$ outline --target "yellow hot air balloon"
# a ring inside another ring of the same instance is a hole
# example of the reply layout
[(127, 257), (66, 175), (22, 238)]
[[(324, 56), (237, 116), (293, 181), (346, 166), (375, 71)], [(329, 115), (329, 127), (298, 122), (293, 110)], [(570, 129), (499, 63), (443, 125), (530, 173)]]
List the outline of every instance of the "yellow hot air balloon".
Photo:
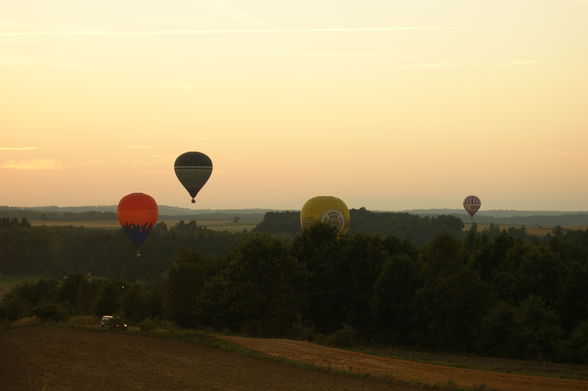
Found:
[(303, 230), (318, 222), (323, 222), (336, 227), (339, 233), (344, 233), (348, 232), (350, 220), (350, 215), (349, 210), (344, 202), (339, 198), (331, 196), (316, 196), (307, 201), (302, 208), (300, 216), (301, 226)]

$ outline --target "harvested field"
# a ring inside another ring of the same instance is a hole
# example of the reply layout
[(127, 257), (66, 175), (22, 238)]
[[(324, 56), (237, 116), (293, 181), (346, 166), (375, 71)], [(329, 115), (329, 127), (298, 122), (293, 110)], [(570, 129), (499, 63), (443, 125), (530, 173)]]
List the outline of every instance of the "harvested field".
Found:
[(116, 332), (106, 332), (69, 328), (39, 326), (0, 330), (0, 375), (2, 391), (41, 390), (204, 390), (230, 391), (277, 390), (285, 391), (296, 390), (414, 391), (423, 390), (416, 386), (394, 384), (384, 380), (344, 376), (310, 369), (299, 368), (268, 360), (263, 360), (177, 340), (148, 337)]
[[(235, 223), (229, 221), (223, 220), (197, 220), (197, 224), (201, 227), (205, 227), (210, 230), (219, 231), (240, 232), (244, 230), (252, 230), (259, 223), (252, 221), (242, 221)], [(165, 223), (169, 226), (175, 226), (180, 220), (165, 220)]]
[(588, 381), (513, 374), (500, 372), (490, 372), (478, 370), (445, 366), (402, 360), (331, 348), (306, 342), (277, 339), (262, 339), (228, 336), (222, 338), (236, 344), (274, 356), (280, 357), (345, 371), (391, 377), (408, 381), (431, 384), (447, 384), (451, 382), (463, 387), (477, 387), (484, 384), (488, 389), (497, 389), (503, 391), (574, 391), (588, 390)]
[[(494, 224), (500, 230), (507, 230), (511, 228), (520, 229), (524, 226), (528, 234), (538, 236), (544, 236), (549, 233), (552, 233), (556, 226), (551, 226), (547, 225), (543, 226), (535, 225), (509, 224)], [(563, 229), (568, 230), (584, 230), (588, 229), (588, 226), (562, 226)], [(483, 223), (477, 223), (478, 232), (481, 232), (485, 230), (489, 230), (491, 224)], [(463, 231), (467, 231), (471, 229), (472, 223), (465, 223), (464, 226)]]
[(34, 227), (41, 226), (48, 226), (65, 227), (69, 226), (78, 227), (93, 228), (116, 229), (120, 229), (120, 224), (115, 220), (99, 220), (77, 221), (71, 221), (39, 220), (29, 220), (30, 224)]
[[(525, 228), (527, 233), (531, 235), (544, 236), (549, 233), (553, 233), (554, 226), (544, 226), (530, 225), (526, 225)], [(507, 230), (511, 228), (520, 229), (524, 226), (520, 224), (493, 224), (500, 230)], [(477, 227), (478, 233), (490, 229), (491, 224), (481, 223), (477, 223)], [(465, 223), (464, 226), (463, 231), (467, 231), (471, 229), (472, 223)], [(566, 226), (562, 228), (567, 228)]]
[[(32, 226), (55, 226), (62, 227), (69, 226), (91, 228), (114, 229), (120, 229), (120, 224), (115, 220), (82, 221), (53, 221), (31, 220), (30, 222)], [(242, 221), (235, 223), (229, 221), (213, 220), (198, 220), (197, 222), (198, 226), (205, 227), (211, 230), (220, 231), (239, 232), (245, 230), (252, 230), (259, 223), (252, 221)], [(180, 220), (159, 220), (158, 222), (164, 221), (170, 227), (175, 226)]]
[[(282, 390), (381, 390), (416, 391), (424, 389), (412, 384), (419, 383), (447, 385), (454, 384), (464, 387), (484, 387), (506, 391), (579, 391), (588, 389), (588, 381), (513, 374), (452, 367), (408, 361), (331, 348), (305, 342), (275, 339), (259, 339), (229, 336), (221, 337), (230, 342), (274, 356), (342, 371), (380, 376), (380, 379), (347, 376), (303, 368), (298, 368), (282, 363), (259, 359), (178, 340), (149, 337), (117, 332), (102, 332), (84, 329), (39, 326), (0, 330), (0, 376), (3, 390), (93, 390), (114, 389), (149, 390)], [(402, 379), (408, 384), (401, 384), (384, 378)]]

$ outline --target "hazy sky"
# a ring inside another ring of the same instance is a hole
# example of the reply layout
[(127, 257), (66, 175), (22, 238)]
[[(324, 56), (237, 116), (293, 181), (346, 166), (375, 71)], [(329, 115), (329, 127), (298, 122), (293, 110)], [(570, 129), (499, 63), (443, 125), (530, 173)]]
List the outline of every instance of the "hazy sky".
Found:
[(161, 205), (191, 206), (190, 198), (174, 176), (173, 163), (178, 154), (192, 150), (207, 153), (215, 163), (212, 177), (197, 198), (196, 208), (263, 208), (298, 209), (313, 195), (336, 195), (355, 208), (395, 210), (419, 208), (458, 208), (466, 194), (479, 195), (483, 209), (535, 209), (588, 210), (588, 0), (151, 0), (0, 0), (0, 205), (18, 206), (115, 204), (128, 192), (150, 193)]

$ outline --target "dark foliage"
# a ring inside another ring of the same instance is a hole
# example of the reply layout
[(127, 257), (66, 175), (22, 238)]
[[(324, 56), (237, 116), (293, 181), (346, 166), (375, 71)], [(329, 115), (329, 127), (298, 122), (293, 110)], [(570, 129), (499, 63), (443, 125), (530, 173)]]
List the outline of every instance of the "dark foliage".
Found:
[[(424, 244), (430, 240), (437, 231), (444, 230), (459, 235), (464, 226), (462, 221), (457, 217), (444, 215), (432, 217), (415, 215), (406, 213), (376, 212), (368, 211), (364, 208), (350, 210), (350, 233), (361, 233), (372, 234), (382, 237), (393, 236), (402, 240), (408, 240), (419, 246)], [(300, 212), (294, 211), (286, 211), (284, 212), (269, 212), (264, 216), (264, 220), (255, 227), (254, 231), (267, 233), (295, 235), (300, 232)]]
[[(265, 234), (221, 233), (200, 228), (194, 223), (183, 223), (171, 229), (160, 223), (154, 230), (140, 260), (134, 257), (131, 245), (119, 231), (72, 228), (31, 228), (26, 221), (2, 220), (0, 231), (0, 264), (4, 271), (70, 273), (63, 277), (20, 283), (5, 295), (0, 306), (0, 318), (4, 323), (32, 314), (48, 321), (58, 321), (75, 314), (119, 314), (148, 330), (159, 319), (169, 319), (184, 327), (208, 327), (259, 336), (302, 336), (347, 346), (358, 341), (505, 357), (565, 361), (588, 362), (588, 283), (588, 232), (558, 230), (544, 238), (531, 240), (516, 233), (471, 230), (464, 234), (452, 234), (458, 227), (451, 219), (426, 223), (439, 225), (436, 233), (418, 249), (412, 242), (391, 235), (358, 233), (339, 235), (330, 225), (318, 224), (288, 240)], [(98, 272), (113, 279), (93, 277)]]
[(186, 224), (182, 221), (173, 228), (168, 228), (165, 223), (158, 223), (151, 232), (148, 239), (142, 246), (142, 257), (136, 258), (134, 247), (122, 230), (100, 229), (77, 227), (31, 227), (26, 220), (22, 222), (6, 219), (0, 219), (0, 274), (38, 274), (52, 276), (66, 275), (72, 272), (90, 273), (99, 276), (129, 280), (134, 280), (166, 271), (183, 249), (197, 249), (203, 254), (210, 256), (225, 256), (238, 245), (247, 233), (238, 233), (218, 232), (199, 227), (193, 221)]

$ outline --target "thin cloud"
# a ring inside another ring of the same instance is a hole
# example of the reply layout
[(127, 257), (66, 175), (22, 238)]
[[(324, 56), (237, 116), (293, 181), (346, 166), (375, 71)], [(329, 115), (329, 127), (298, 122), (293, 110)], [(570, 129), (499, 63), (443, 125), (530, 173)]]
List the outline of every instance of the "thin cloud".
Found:
[(6, 169), (27, 170), (56, 170), (63, 169), (63, 165), (61, 161), (56, 160), (44, 159), (36, 159), (32, 160), (19, 160), (17, 161), (13, 160), (5, 162), (1, 167)]
[(151, 149), (155, 149), (157, 148), (153, 146), (139, 145), (132, 145), (127, 147), (130, 149), (135, 149), (142, 150)]
[(141, 31), (99, 31), (83, 30), (61, 31), (32, 31), (24, 32), (15, 31), (9, 32), (0, 32), (0, 37), (33, 37), (86, 36), (107, 37), (112, 36), (116, 37), (121, 36), (144, 36), (189, 35), (215, 35), (238, 34), (290, 33), (330, 33), (335, 32), (350, 33), (373, 32), (432, 31), (446, 31), (450, 28), (426, 26), (390, 26), (388, 27), (356, 27), (312, 28), (277, 28), (255, 29), (209, 29), (163, 30)]
[(34, 146), (29, 146), (25, 147), (0, 147), (0, 150), (9, 151), (20, 151), (31, 150), (35, 150), (39, 149), (38, 147)]

